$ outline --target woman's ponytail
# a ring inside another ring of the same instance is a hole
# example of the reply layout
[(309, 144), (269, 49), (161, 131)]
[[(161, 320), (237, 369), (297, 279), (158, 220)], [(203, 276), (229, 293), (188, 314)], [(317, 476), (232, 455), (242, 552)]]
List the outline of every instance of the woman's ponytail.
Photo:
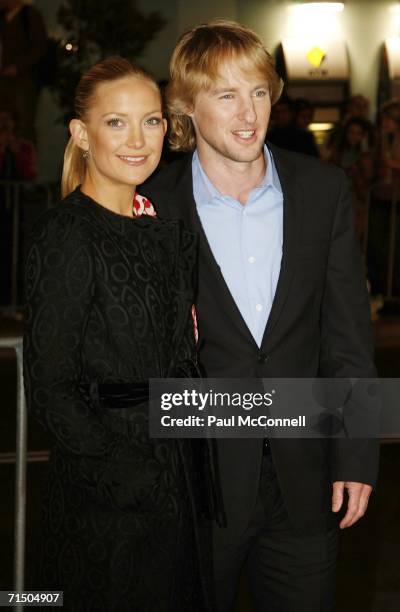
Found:
[(83, 150), (78, 148), (71, 136), (64, 152), (64, 159), (61, 183), (61, 195), (63, 199), (78, 187), (84, 180), (86, 172), (86, 162), (83, 156)]

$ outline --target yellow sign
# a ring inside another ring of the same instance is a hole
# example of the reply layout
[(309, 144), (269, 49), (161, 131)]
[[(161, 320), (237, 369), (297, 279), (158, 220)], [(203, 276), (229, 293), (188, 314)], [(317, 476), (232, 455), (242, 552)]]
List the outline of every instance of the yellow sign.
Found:
[(326, 53), (321, 48), (317, 47), (313, 47), (307, 54), (307, 58), (311, 65), (315, 67), (315, 68), (319, 68), (326, 57)]

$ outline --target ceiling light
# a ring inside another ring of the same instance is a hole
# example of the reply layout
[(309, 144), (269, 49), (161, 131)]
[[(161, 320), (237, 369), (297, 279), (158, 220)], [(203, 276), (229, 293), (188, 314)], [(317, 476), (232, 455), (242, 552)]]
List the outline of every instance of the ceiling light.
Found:
[(344, 8), (344, 2), (332, 2), (328, 1), (326, 2), (322, 1), (316, 2), (312, 1), (308, 2), (308, 1), (301, 2), (302, 6), (312, 9), (321, 10), (337, 13), (342, 12)]

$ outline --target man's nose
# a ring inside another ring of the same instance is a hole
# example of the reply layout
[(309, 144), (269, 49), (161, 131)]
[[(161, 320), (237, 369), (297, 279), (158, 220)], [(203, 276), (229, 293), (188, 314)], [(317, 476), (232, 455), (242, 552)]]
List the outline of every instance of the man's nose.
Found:
[(255, 122), (257, 118), (254, 102), (252, 98), (243, 97), (241, 100), (241, 105), (239, 111), (239, 115), (240, 119), (247, 121), (245, 122), (250, 124)]

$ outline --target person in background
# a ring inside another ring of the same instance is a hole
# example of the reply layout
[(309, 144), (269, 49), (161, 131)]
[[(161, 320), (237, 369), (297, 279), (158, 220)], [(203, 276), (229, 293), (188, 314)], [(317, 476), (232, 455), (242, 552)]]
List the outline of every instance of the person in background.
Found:
[(311, 102), (304, 98), (296, 98), (293, 104), (294, 112), (294, 121), (297, 128), (304, 130), (308, 130), (311, 123), (312, 123), (314, 115), (314, 108)]
[(330, 133), (327, 145), (327, 150), (337, 148), (343, 140), (343, 134), (345, 127), (351, 119), (361, 119), (364, 123), (365, 128), (368, 130), (368, 141), (370, 149), (375, 145), (376, 131), (374, 124), (369, 120), (369, 100), (364, 96), (360, 94), (355, 94), (344, 103), (342, 111), (342, 116), (340, 121)]
[(26, 139), (19, 137), (16, 130), (16, 123), (11, 114), (5, 111), (0, 111), (0, 180), (17, 180), (30, 182), (35, 180), (37, 175), (37, 157), (36, 150), (32, 142)]
[(369, 100), (364, 96), (360, 94), (354, 94), (349, 100), (346, 105), (345, 112), (343, 119), (343, 123), (346, 124), (349, 119), (356, 118), (360, 118), (366, 120), (369, 126), (373, 124), (368, 120), (369, 110)]
[(47, 34), (41, 14), (35, 7), (28, 5), (21, 0), (0, 0), (0, 99), (1, 107), (10, 112), (17, 112), (21, 136), (35, 142), (35, 121), (39, 90), (35, 76), (35, 66), (40, 59), (45, 54), (47, 45)]
[[(399, 222), (400, 190), (400, 98), (393, 98), (382, 105), (379, 114), (379, 126), (374, 158), (375, 184), (371, 198), (369, 218), (367, 262), (372, 294), (381, 294), (387, 297), (400, 296), (400, 226)], [(393, 206), (396, 201), (397, 215), (393, 215)], [(394, 239), (391, 244), (391, 237), (394, 232)], [(388, 274), (392, 268), (392, 275)]]
[(302, 112), (310, 109), (305, 107), (304, 100), (302, 100), (302, 107), (298, 106), (289, 98), (285, 97), (278, 101), (272, 110), (271, 119), (271, 127), (267, 134), (267, 141), (288, 150), (313, 156), (319, 157), (318, 149), (313, 134), (307, 129), (303, 127), (305, 119), (300, 117), (300, 122), (298, 123), (296, 117), (297, 112)]
[(341, 133), (341, 137), (336, 146), (328, 150), (327, 160), (337, 165), (343, 169), (351, 180), (353, 195), (353, 201), (356, 217), (356, 229), (361, 242), (365, 233), (366, 213), (368, 190), (372, 184), (374, 173), (374, 161), (370, 146), (369, 137), (370, 133), (368, 124), (365, 119), (358, 117), (354, 117), (348, 120)]
[[(15, 119), (8, 111), (0, 111), (0, 181), (6, 181), (5, 185), (0, 185), (0, 248), (1, 272), (0, 305), (9, 305), (11, 297), (13, 254), (13, 230), (15, 221), (13, 205), (15, 201), (13, 197), (9, 201), (6, 195), (16, 194), (11, 188), (11, 184), (16, 181), (31, 183), (35, 181), (37, 174), (37, 154), (33, 143), (23, 138), (19, 137)], [(19, 215), (26, 219), (30, 213), (30, 206), (25, 206), (25, 201), (20, 203)], [(20, 247), (23, 240), (24, 231), (22, 222), (18, 228)], [(19, 196), (22, 191), (18, 190)]]

